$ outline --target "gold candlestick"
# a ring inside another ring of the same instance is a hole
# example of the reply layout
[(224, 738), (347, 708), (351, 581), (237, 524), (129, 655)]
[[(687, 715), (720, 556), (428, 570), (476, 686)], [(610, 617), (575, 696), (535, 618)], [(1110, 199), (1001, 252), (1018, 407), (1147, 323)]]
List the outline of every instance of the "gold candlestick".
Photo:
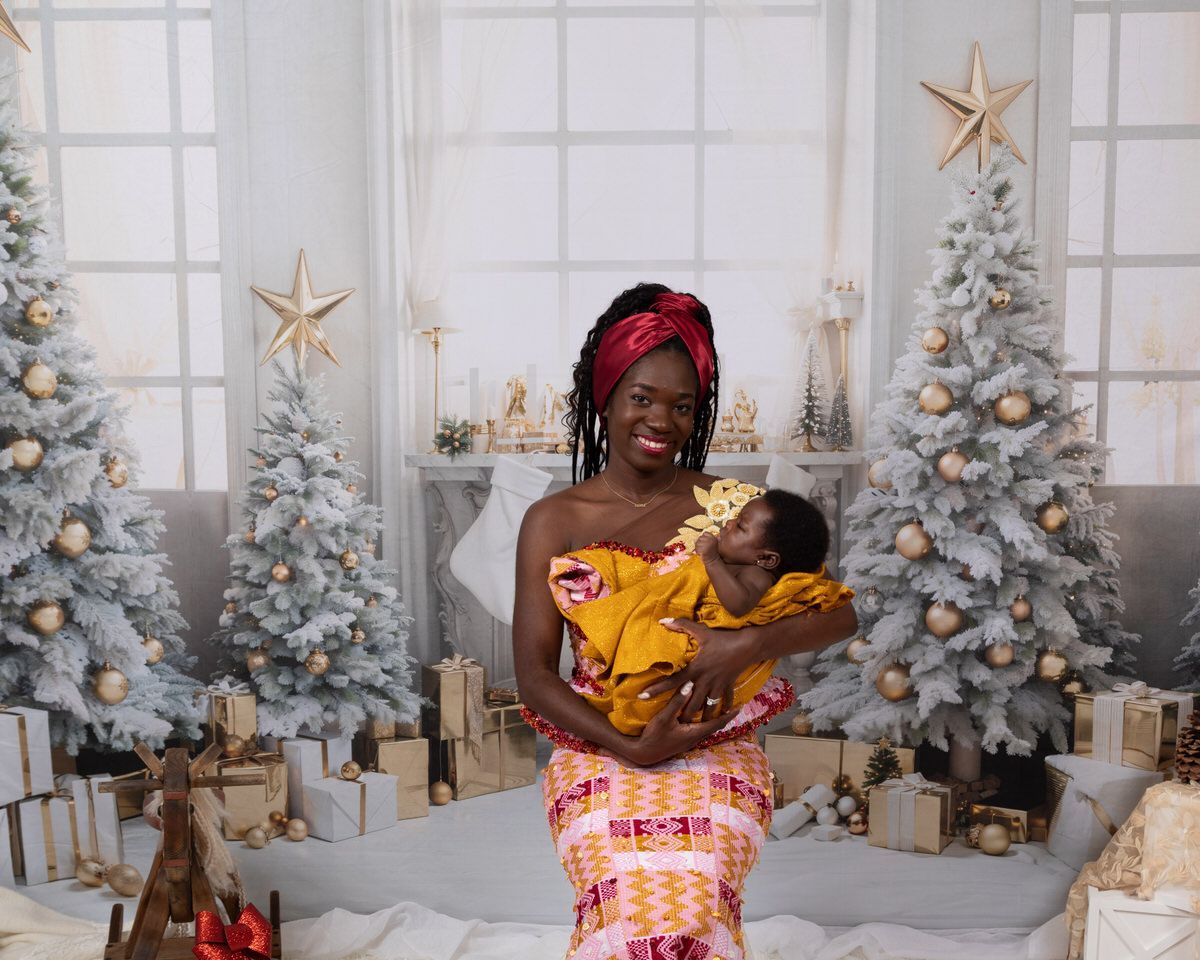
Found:
[(427, 336), (433, 350), (435, 367), (434, 376), (434, 396), (432, 426), (431, 434), (436, 434), (440, 420), (440, 355), (443, 337), (450, 333), (460, 332), (458, 328), (439, 326), (419, 330), (415, 333)]
[(486, 420), (487, 446), (485, 452), (490, 454), (495, 453), (496, 422), (495, 418), (489, 418)]

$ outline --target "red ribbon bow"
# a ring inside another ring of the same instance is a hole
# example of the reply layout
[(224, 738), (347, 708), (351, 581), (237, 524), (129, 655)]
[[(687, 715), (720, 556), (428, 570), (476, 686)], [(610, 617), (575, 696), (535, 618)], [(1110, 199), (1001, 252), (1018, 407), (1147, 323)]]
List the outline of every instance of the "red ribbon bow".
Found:
[(199, 911), (196, 916), (196, 944), (193, 948), (193, 954), (200, 960), (271, 960), (272, 930), (270, 922), (251, 904), (247, 904), (234, 924), (225, 927), (216, 914), (209, 911)]

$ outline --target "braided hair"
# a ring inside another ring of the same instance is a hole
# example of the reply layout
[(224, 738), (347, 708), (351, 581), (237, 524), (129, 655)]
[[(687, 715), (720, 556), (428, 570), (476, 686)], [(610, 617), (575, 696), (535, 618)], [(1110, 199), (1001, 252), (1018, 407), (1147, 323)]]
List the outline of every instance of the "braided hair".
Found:
[[(648, 311), (659, 294), (674, 292), (662, 284), (641, 283), (618, 295), (590, 330), (580, 353), (580, 358), (573, 368), (573, 387), (566, 397), (567, 411), (563, 419), (572, 445), (572, 482), (576, 483), (599, 473), (608, 461), (607, 429), (593, 398), (593, 377), (594, 363), (601, 339), (606, 331), (618, 322), (630, 316)], [(707, 396), (696, 405), (693, 432), (680, 449), (679, 466), (698, 471), (703, 471), (718, 417), (718, 394), (719, 374), (715, 346), (713, 346), (714, 369)], [(708, 333), (710, 345), (713, 345), (713, 324), (707, 307), (701, 303), (694, 317)], [(654, 349), (681, 353), (691, 359), (682, 340), (677, 335)]]

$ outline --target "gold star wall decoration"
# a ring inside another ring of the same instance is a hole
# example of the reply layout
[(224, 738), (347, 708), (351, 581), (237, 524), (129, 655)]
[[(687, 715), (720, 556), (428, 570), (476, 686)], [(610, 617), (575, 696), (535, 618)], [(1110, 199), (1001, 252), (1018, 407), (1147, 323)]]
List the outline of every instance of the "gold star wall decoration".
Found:
[(28, 53), (32, 53), (31, 49), (17, 30), (14, 23), (1, 1), (0, 3), (0, 34), (8, 38), (21, 47)]
[(298, 367), (303, 371), (308, 345), (312, 346), (339, 366), (341, 365), (321, 327), (321, 321), (356, 290), (348, 289), (317, 295), (313, 293), (305, 253), (301, 249), (291, 295), (267, 291), (255, 286), (250, 287), (279, 317), (281, 322), (260, 365), (265, 363), (286, 347), (290, 343), (295, 351)]
[(922, 80), (922, 85), (959, 118), (959, 126), (939, 166), (939, 171), (974, 139), (978, 140), (978, 162), (980, 171), (990, 163), (990, 142), (1007, 143), (1018, 160), (1026, 162), (1000, 118), (1001, 114), (1033, 80), (1028, 80), (997, 90), (990, 89), (980, 45), (977, 40), (973, 46), (971, 79), (969, 89), (958, 90)]

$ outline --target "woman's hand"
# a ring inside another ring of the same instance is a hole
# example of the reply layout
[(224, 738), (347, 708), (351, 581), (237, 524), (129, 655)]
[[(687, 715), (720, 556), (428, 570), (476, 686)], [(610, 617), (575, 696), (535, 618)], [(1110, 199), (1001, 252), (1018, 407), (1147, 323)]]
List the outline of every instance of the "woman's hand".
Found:
[(684, 669), (648, 687), (645, 692), (649, 698), (674, 688), (690, 687), (690, 694), (682, 711), (684, 717), (700, 716), (705, 723), (724, 710), (731, 710), (734, 698), (734, 687), (737, 677), (747, 668), (760, 659), (755, 657), (755, 646), (752, 629), (717, 630), (691, 620), (676, 619), (662, 622), (670, 629), (689, 634), (696, 642), (698, 649), (694, 658)]
[(686, 721), (684, 708), (692, 691), (692, 685), (685, 683), (647, 724), (639, 737), (628, 737), (628, 745), (623, 752), (626, 759), (638, 766), (651, 766), (685, 753), (707, 737), (717, 732), (733, 718), (734, 714), (732, 710), (699, 722)]

